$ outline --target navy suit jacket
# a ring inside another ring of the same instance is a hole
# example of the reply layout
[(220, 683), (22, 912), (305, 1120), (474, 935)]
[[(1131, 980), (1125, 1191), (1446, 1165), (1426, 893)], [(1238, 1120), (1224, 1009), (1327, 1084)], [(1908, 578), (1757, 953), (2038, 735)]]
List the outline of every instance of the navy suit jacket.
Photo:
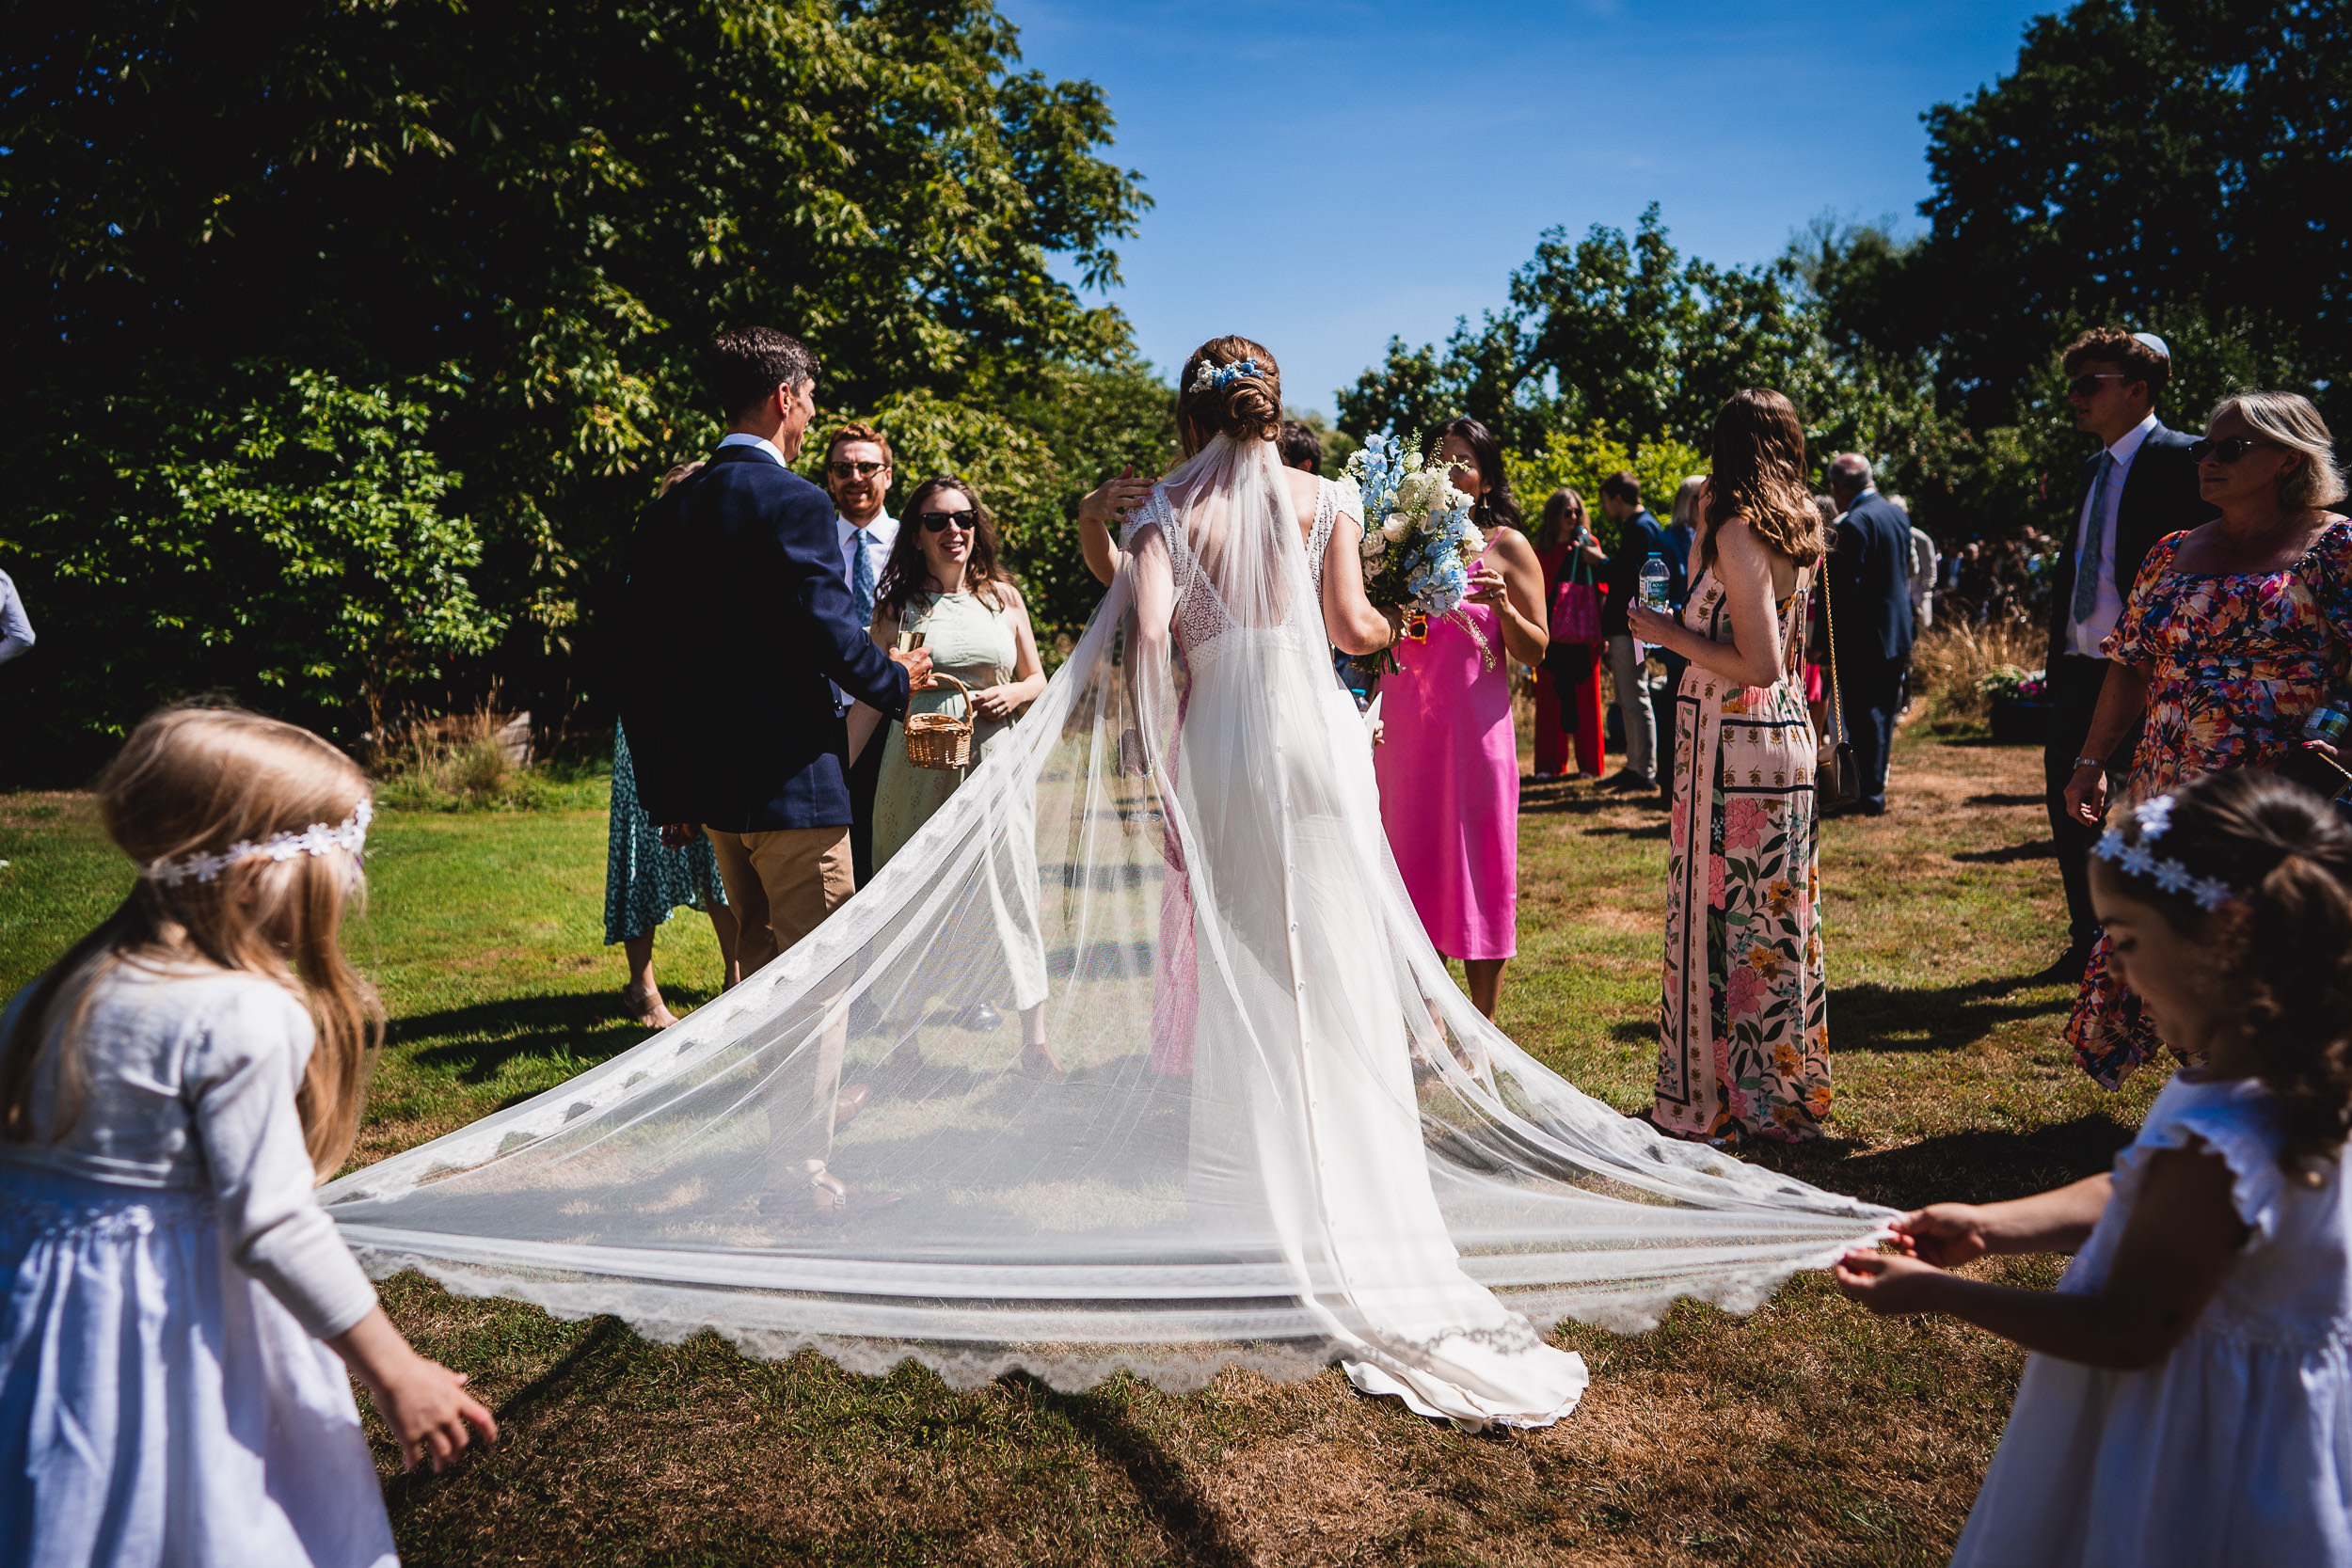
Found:
[(1650, 553), (1659, 554), (1670, 569), (1669, 599), (1678, 606), (1688, 595), (1684, 580), (1688, 551), (1678, 555), (1656, 518), (1645, 508), (1620, 524), (1620, 545), (1604, 568), (1603, 579), (1609, 591), (1603, 602), (1600, 627), (1603, 636), (1630, 635), (1628, 607), (1640, 597), (1639, 573)]
[[(2126, 602), (2150, 547), (2168, 535), (2199, 526), (2219, 515), (2202, 497), (2196, 465), (2187, 456), (2195, 437), (2158, 424), (2149, 431), (2133, 459), (2118, 506), (2115, 548), (2115, 573), (2119, 594)], [(2080, 543), (2081, 515), (2097, 475), (2099, 453), (2093, 453), (2082, 467), (2073, 519), (2061, 539), (2051, 577), (2050, 655), (2052, 658), (2070, 652), (2067, 641), (2075, 580), (2075, 561)]]
[(1897, 660), (1908, 655), (1913, 641), (1912, 611), (1909, 597), (1910, 523), (1904, 511), (1871, 489), (1856, 499), (1837, 524), (1827, 571), (1836, 636), (1836, 654), (1845, 663)]
[(832, 684), (894, 718), (906, 710), (910, 678), (860, 627), (843, 574), (834, 505), (822, 491), (755, 447), (718, 448), (705, 467), (645, 509), (630, 546), (628, 605), (623, 619), (623, 720), (631, 738), (640, 803), (657, 824), (693, 822), (735, 833), (847, 826), (851, 822), (845, 719), (837, 713)]

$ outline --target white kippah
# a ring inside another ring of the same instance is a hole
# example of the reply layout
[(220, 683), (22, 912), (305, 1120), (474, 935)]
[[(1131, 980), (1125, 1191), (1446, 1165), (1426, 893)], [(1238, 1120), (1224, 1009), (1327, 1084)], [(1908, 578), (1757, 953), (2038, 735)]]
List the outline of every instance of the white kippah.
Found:
[(2150, 332), (2141, 331), (2131, 334), (2134, 339), (2151, 349), (2169, 361), (2170, 355), (2169, 346), (2161, 337)]

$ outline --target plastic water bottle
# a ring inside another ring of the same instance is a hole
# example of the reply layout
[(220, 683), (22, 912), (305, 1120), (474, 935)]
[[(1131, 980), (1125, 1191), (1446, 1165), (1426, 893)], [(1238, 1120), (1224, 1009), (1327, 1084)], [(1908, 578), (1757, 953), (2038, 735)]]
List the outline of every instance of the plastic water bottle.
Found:
[(2352, 731), (2352, 707), (2348, 707), (2344, 697), (2331, 694), (2321, 702), (2307, 718), (2303, 732), (2304, 740), (2323, 742), (2342, 749)]
[(1670, 568), (1659, 553), (1651, 552), (1639, 570), (1640, 597), (1645, 608), (1664, 614), (1670, 610), (1668, 592), (1671, 579)]

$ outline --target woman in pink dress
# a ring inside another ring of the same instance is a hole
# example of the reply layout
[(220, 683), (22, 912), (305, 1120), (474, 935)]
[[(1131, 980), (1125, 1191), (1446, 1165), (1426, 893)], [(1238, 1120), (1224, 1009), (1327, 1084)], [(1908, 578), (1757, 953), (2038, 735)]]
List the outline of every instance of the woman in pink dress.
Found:
[(1539, 666), (1548, 641), (1542, 606), (1544, 570), (1532, 544), (1522, 535), (1496, 439), (1478, 420), (1458, 417), (1440, 427), (1440, 454), (1454, 463), (1453, 483), (1475, 500), (1474, 517), (1486, 532), (1487, 546), (1471, 576), (1471, 598), (1455, 614), (1431, 620), (1426, 640), (1397, 644), (1398, 670), (1386, 674), (1380, 686), (1384, 739), (1374, 754), (1384, 826), (1405, 884), (1433, 944), (1443, 956), (1462, 960), (1472, 1002), (1488, 1019), (1495, 1017), (1504, 964), (1516, 954), (1518, 759), (1511, 708), (1510, 660)]

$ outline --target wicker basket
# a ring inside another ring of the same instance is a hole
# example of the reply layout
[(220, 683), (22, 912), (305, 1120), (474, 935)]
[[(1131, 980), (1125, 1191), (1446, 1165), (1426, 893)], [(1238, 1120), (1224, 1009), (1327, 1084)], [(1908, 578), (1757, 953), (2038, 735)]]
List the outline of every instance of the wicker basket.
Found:
[(945, 713), (908, 714), (903, 725), (908, 761), (915, 767), (945, 770), (959, 770), (969, 767), (974, 729), (971, 688), (953, 675), (936, 672), (936, 680), (955, 687), (963, 694), (964, 717), (960, 719)]

